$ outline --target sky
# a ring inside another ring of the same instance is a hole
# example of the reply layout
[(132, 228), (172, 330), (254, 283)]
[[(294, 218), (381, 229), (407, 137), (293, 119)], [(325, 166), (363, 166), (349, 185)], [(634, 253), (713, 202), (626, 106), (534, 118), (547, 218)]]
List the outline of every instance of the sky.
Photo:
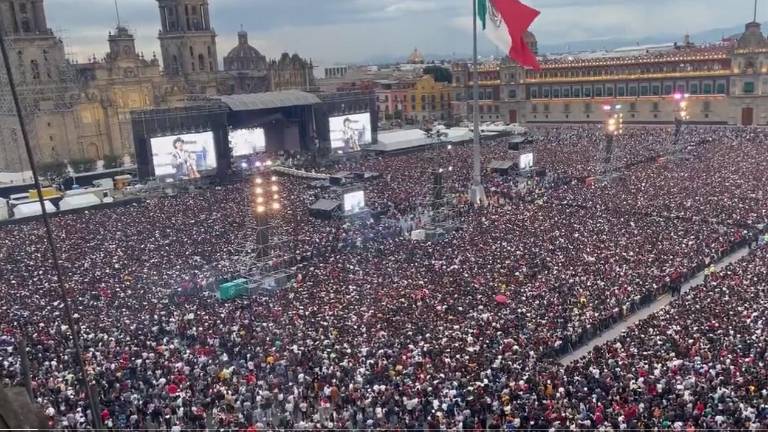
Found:
[[(472, 0), (209, 0), (213, 25), (219, 36), (217, 41), (220, 60), (236, 43), (236, 34), (242, 25), (249, 34), (250, 43), (270, 58), (286, 51), (312, 58), (316, 65), (359, 63), (372, 59), (386, 57), (404, 58), (416, 47), (428, 54), (452, 55), (471, 52)], [(753, 0), (523, 0), (543, 12), (532, 28), (540, 44), (566, 43), (572, 41), (619, 37), (639, 38), (661, 34), (679, 35), (712, 29), (744, 24), (752, 19)], [(94, 54), (100, 57), (107, 51), (106, 35), (117, 24), (113, 0), (46, 0), (48, 23), (64, 39), (68, 53), (76, 59), (83, 60)], [(159, 18), (156, 0), (118, 0), (121, 22), (136, 34), (138, 49), (149, 57), (153, 51), (160, 52), (157, 37)], [(768, 0), (758, 0), (765, 4), (758, 12), (758, 21), (768, 21)], [(481, 48), (490, 49), (490, 45), (484, 41)]]

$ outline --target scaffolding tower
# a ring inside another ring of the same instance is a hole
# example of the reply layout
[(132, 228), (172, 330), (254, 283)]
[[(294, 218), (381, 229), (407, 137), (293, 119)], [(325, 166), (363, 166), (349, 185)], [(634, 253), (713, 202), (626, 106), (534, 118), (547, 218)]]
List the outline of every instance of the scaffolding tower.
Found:
[(296, 257), (289, 238), (278, 231), (275, 220), (281, 208), (277, 180), (269, 171), (264, 171), (254, 175), (250, 185), (248, 206), (251, 210), (252, 216), (247, 220), (241, 237), (236, 247), (237, 255), (235, 259), (237, 270), (241, 277), (246, 280), (251, 295), (266, 294), (273, 292), (282, 288), (293, 281), (295, 274)]
[[(60, 140), (72, 141), (76, 135), (78, 118), (75, 112), (75, 107), (80, 101), (80, 94), (75, 66), (65, 58), (62, 42), (51, 33), (39, 36), (50, 38), (51, 46), (43, 50), (43, 58), (39, 60), (29, 55), (28, 44), (29, 38), (15, 35), (5, 32), (5, 46), (9, 59), (22, 113), (33, 148), (33, 155), (39, 160), (61, 157), (57, 148)], [(19, 127), (19, 119), (15, 110), (10, 89), (10, 79), (3, 69), (0, 73), (0, 172), (21, 173), (20, 181), (30, 181), (25, 175), (30, 169), (24, 150)], [(45, 133), (52, 128), (56, 129), (57, 133)]]

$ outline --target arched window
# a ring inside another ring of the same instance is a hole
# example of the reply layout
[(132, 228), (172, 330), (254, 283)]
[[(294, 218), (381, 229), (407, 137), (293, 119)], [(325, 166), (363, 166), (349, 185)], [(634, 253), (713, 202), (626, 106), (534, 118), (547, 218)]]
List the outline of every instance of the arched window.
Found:
[(33, 81), (34, 80), (39, 80), (40, 76), (39, 65), (37, 60), (31, 60), (30, 65), (31, 72)]
[(205, 69), (205, 59), (204, 55), (200, 54), (199, 56), (198, 54), (198, 67), (200, 71), (204, 71)]
[(171, 65), (172, 73), (174, 74), (178, 74), (179, 72), (179, 63), (178, 59), (176, 55), (173, 55), (172, 60), (172, 67)]

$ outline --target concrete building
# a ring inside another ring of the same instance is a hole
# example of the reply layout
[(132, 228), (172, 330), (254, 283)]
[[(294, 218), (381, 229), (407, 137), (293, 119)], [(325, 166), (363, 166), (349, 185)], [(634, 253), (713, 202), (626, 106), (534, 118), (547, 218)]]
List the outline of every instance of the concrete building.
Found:
[(409, 95), (411, 91), (415, 86), (416, 80), (380, 80), (376, 82), (376, 90), (375, 90), (378, 107), (379, 121), (390, 120), (404, 120), (410, 112)]
[(408, 92), (408, 100), (406, 104), (407, 108), (405, 118), (417, 122), (425, 122), (437, 120), (449, 120), (451, 115), (451, 90), (450, 86), (443, 83), (437, 83), (431, 75), (425, 75), (414, 83), (414, 86)]

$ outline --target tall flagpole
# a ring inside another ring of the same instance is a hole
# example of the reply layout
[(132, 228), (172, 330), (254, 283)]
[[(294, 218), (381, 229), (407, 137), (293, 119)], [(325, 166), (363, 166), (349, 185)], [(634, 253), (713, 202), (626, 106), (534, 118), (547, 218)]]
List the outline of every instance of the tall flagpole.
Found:
[(482, 205), (486, 203), (486, 198), (481, 178), (480, 136), (479, 117), (479, 92), (480, 88), (479, 84), (478, 61), (477, 26), (477, 0), (471, 0), (473, 7), (473, 62), (474, 100), (473, 113), (474, 127), (473, 156), (473, 169), (472, 182), (470, 188), (470, 198), (475, 205)]

